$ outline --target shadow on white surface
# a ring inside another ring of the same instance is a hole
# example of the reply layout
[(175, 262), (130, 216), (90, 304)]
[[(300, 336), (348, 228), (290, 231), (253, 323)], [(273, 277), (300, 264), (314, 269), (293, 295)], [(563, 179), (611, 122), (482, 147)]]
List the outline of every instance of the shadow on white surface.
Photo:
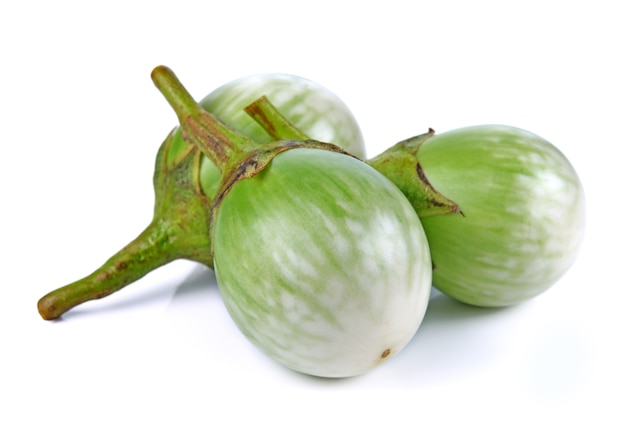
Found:
[[(152, 310), (168, 304), (173, 296), (177, 291), (181, 278), (187, 274), (190, 267), (209, 270), (205, 267), (191, 261), (179, 260), (164, 266), (149, 273), (145, 276), (114, 293), (103, 298), (83, 303), (73, 308), (62, 316), (61, 320), (75, 320), (92, 317), (110, 317), (111, 313), (129, 315), (134, 313), (138, 316), (153, 316)], [(192, 283), (188, 277), (183, 280), (183, 286)], [(207, 286), (206, 282), (201, 285)]]
[(315, 388), (341, 385), (350, 388), (376, 382), (393, 382), (392, 386), (430, 386), (459, 380), (485, 370), (511, 354), (516, 332), (516, 319), (526, 313), (525, 304), (513, 307), (496, 309), (475, 307), (460, 303), (434, 290), (424, 321), (415, 336), (399, 354), (380, 367), (364, 375), (346, 379), (327, 379), (312, 377), (288, 370), (263, 355), (241, 334), (230, 317), (219, 295), (214, 271), (197, 265), (175, 290), (165, 311), (175, 335), (180, 336), (180, 341), (195, 347), (197, 353), (225, 357), (228, 364), (222, 361), (222, 366), (254, 366), (260, 373), (277, 374), (287, 382), (311, 384)]
[(84, 303), (70, 310), (61, 317), (58, 321), (67, 321), (91, 317), (105, 317), (114, 314), (130, 313), (137, 310), (141, 311), (153, 305), (161, 303), (167, 299), (171, 293), (170, 289), (158, 287), (143, 288), (139, 291), (134, 288), (129, 287), (121, 290), (103, 299), (90, 301)]
[(198, 264), (194, 264), (189, 274), (176, 289), (171, 299), (170, 306), (184, 303), (186, 301), (205, 298), (208, 293), (218, 293), (218, 288), (215, 273), (211, 268)]
[(430, 388), (454, 386), (468, 381), (493, 382), (503, 388), (514, 385), (542, 397), (547, 396), (561, 398), (580, 391), (591, 374), (594, 359), (588, 331), (563, 319), (556, 328), (548, 310), (551, 302), (532, 301), (508, 308), (479, 308), (460, 303), (434, 290), (423, 323), (407, 346), (396, 356), (379, 367), (361, 376), (343, 379), (326, 379), (309, 376), (292, 371), (267, 357), (244, 337), (230, 317), (220, 296), (214, 271), (202, 265), (188, 262), (169, 268), (165, 272), (145, 277), (140, 283), (134, 284), (105, 299), (80, 305), (63, 316), (64, 320), (100, 320), (105, 326), (112, 324), (111, 315), (121, 316), (120, 322), (128, 321), (129, 330), (138, 322), (145, 328), (148, 323), (169, 341), (174, 349), (186, 359), (192, 357), (218, 375), (247, 375), (254, 371), (253, 380), (267, 383), (306, 389), (342, 388), (347, 389), (379, 388)]
[(511, 318), (517, 308), (479, 308), (460, 303), (433, 289), (427, 311), (421, 326), (409, 344), (388, 364), (390, 373), (400, 386), (405, 385), (411, 382), (423, 386), (430, 386), (463, 379), (489, 366), (504, 356), (507, 350), (507, 343), (510, 339), (512, 326), (507, 327), (503, 321)]

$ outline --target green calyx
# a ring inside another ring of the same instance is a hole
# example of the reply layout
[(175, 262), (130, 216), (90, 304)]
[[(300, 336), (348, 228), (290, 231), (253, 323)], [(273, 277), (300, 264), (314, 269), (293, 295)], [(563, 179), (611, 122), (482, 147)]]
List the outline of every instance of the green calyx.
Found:
[[(418, 150), (425, 141), (434, 136), (435, 132), (431, 128), (429, 132), (400, 142), (374, 158), (367, 161), (367, 163), (392, 181), (404, 194), (411, 203), (420, 218), (451, 214), (463, 214), (461, 210), (457, 204), (436, 190), (430, 183), (418, 160)], [(274, 138), (278, 140), (285, 138), (307, 139), (308, 137), (288, 121), (265, 97), (261, 97), (246, 108), (246, 112), (253, 118)]]
[(396, 144), (379, 155), (368, 161), (370, 165), (387, 177), (400, 189), (411, 203), (420, 218), (452, 214), (464, 214), (457, 204), (436, 190), (429, 181), (418, 159), (418, 150), (424, 142), (434, 136), (434, 130), (430, 129), (427, 133), (407, 139)]

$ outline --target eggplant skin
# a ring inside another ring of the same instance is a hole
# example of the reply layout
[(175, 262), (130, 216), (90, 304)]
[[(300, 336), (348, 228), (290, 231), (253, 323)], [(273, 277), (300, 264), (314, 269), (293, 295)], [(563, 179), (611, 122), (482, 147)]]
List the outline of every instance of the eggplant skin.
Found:
[(428, 239), (434, 264), (433, 285), (448, 296), (472, 305), (490, 307), (509, 306), (538, 296), (558, 281), (574, 263), (583, 239), (585, 224), (585, 198), (582, 184), (574, 168), (562, 152), (543, 138), (522, 129), (500, 125), (481, 125), (438, 134), (424, 142), (416, 155), (430, 183), (444, 195), (458, 204), (462, 214), (428, 217), (421, 220)]
[(265, 170), (234, 185), (217, 211), (214, 242), (216, 276), (225, 304), (238, 327), (249, 339), (269, 356), (295, 371), (322, 377), (348, 377), (364, 373), (392, 357), (408, 343), (420, 325), (428, 303), (432, 282), (432, 267), (427, 241), (417, 214), (402, 193), (386, 178), (364, 162), (343, 154), (321, 150), (301, 148), (287, 151), (276, 156)]

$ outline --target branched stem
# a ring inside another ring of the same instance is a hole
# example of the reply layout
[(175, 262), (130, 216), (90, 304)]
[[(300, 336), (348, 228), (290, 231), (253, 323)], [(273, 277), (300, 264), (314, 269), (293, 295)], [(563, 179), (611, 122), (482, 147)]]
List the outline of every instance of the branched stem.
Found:
[(178, 118), (185, 137), (199, 148), (218, 168), (222, 174), (226, 172), (240, 161), (246, 151), (259, 145), (256, 142), (229, 127), (214, 116), (203, 109), (192, 97), (173, 72), (165, 66), (158, 66), (152, 72), (151, 76), (155, 85), (173, 108)]

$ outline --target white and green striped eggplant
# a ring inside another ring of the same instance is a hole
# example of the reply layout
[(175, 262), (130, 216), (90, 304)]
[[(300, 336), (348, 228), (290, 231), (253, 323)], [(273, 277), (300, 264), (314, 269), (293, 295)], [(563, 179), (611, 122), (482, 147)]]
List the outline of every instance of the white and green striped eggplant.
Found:
[(426, 238), (418, 216), (407, 199), (394, 184), (370, 166), (334, 145), (312, 140), (282, 139), (276, 142), (259, 143), (216, 118), (195, 101), (168, 67), (156, 67), (152, 74), (153, 80), (175, 111), (189, 141), (215, 164), (223, 174), (211, 207), (210, 235), (217, 282), (227, 309), (242, 332), (266, 354), (288, 367), (303, 373), (326, 377), (347, 377), (363, 373), (397, 354), (412, 338), (422, 321), (428, 302), (432, 280), (431, 260)]
[(415, 147), (410, 140), (399, 144), (371, 162), (396, 183), (409, 196), (412, 188), (411, 181), (400, 182), (400, 172), (393, 170), (394, 163), (384, 162), (390, 155), (408, 149), (417, 161), (411, 169), (419, 173), (439, 192), (457, 204), (459, 212), (423, 217), (421, 221), (428, 238), (434, 267), (432, 284), (445, 294), (469, 304), (489, 307), (508, 306), (537, 296), (553, 285), (573, 264), (583, 237), (585, 215), (583, 187), (573, 167), (565, 156), (553, 145), (537, 135), (514, 127), (498, 125), (483, 125), (460, 129), (436, 135), (432, 132), (415, 139)]
[(278, 154), (264, 170), (235, 184), (225, 197), (217, 210), (214, 229), (214, 263), (218, 285), (229, 312), (240, 330), (266, 354), (293, 370), (312, 375), (327, 377), (347, 377), (364, 373), (398, 353), (411, 339), (421, 323), (427, 306), (432, 280), (431, 260), (426, 238), (419, 219), (407, 199), (393, 183), (363, 162), (344, 154), (317, 149), (297, 148)]

